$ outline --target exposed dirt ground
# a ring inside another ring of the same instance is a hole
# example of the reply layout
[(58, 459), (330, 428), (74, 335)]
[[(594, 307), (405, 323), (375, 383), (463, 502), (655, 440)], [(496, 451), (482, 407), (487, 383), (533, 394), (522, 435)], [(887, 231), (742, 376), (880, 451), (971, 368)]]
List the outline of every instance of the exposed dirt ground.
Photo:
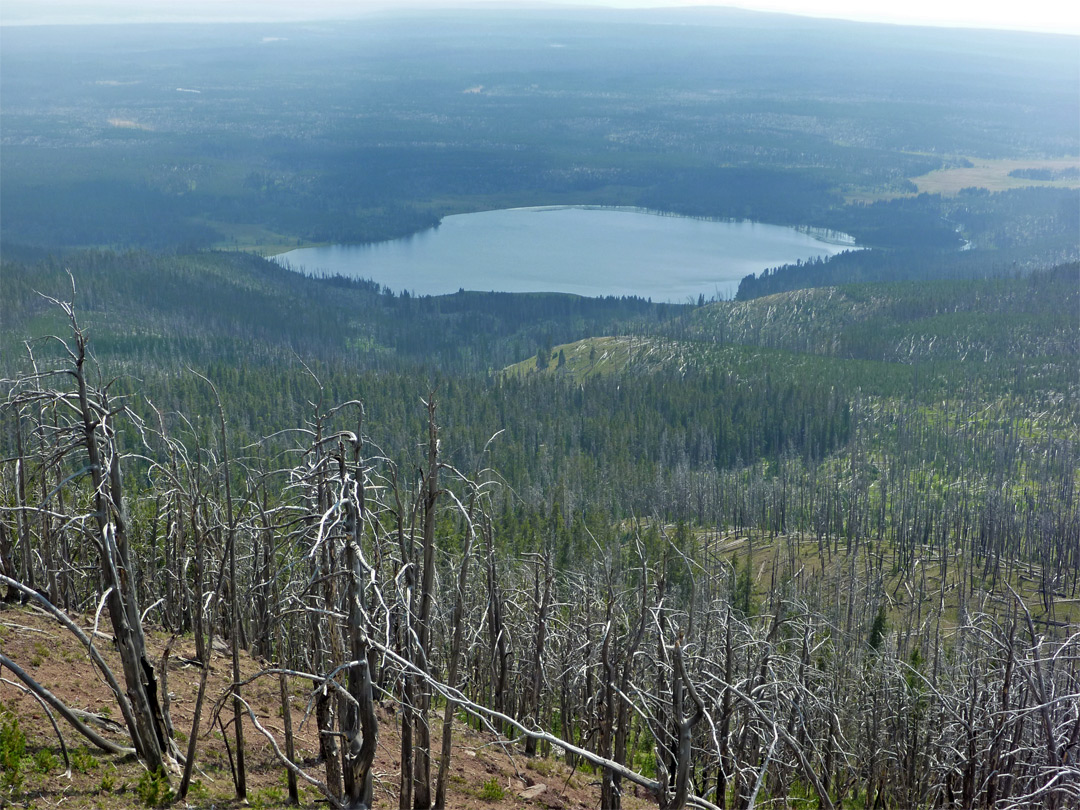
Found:
[[(38, 701), (10, 683), (19, 681), (9, 670), (0, 670), (0, 745), (13, 716), (27, 743), (16, 773), (0, 764), (0, 810), (8, 807), (123, 808), (146, 806), (148, 779), (138, 761), (104, 753), (57, 717), (72, 763), (68, 774), (56, 733)], [(458, 810), (576, 810), (599, 807), (598, 776), (580, 769), (573, 771), (555, 757), (527, 759), (513, 746), (501, 745), (494, 735), (469, 728), (457, 721), (447, 805)], [(33, 607), (0, 607), (0, 650), (69, 706), (121, 721), (119, 710), (106, 684), (93, 668), (81, 643), (55, 620)], [(214, 653), (198, 748), (196, 780), (184, 806), (202, 808), (227, 808), (244, 806), (235, 800), (230, 763), (220, 724), (208, 729), (209, 716), (228, 681), (230, 658), (222, 648)], [(187, 749), (200, 673), (192, 637), (179, 637), (172, 646), (166, 675), (171, 717), (181, 749)], [(286, 776), (265, 739), (246, 718), (244, 725), (249, 807), (284, 807), (287, 801)], [(387, 701), (380, 706), (380, 734), (376, 766), (376, 807), (397, 808), (399, 736), (396, 706)], [(305, 719), (311, 682), (294, 680), (289, 685), (297, 758), (316, 778), (325, 779), (325, 769), (315, 762), (317, 747), (313, 716)], [(263, 726), (284, 740), (278, 678), (262, 677), (243, 691)], [(155, 664), (159, 664), (170, 634), (147, 627), (147, 642)], [(120, 678), (123, 674), (103, 621), (98, 649)], [(300, 783), (301, 805), (327, 807), (315, 789)], [(253, 676), (266, 664), (244, 656), (241, 667), (244, 677)], [(652, 806), (647, 800), (626, 796), (625, 805), (630, 810)], [(231, 708), (220, 716), (232, 743)], [(71, 617), (88, 632), (93, 625), (93, 616)], [(436, 720), (431, 734), (436, 748), (441, 735)], [(119, 743), (125, 743), (125, 735), (102, 732)]]

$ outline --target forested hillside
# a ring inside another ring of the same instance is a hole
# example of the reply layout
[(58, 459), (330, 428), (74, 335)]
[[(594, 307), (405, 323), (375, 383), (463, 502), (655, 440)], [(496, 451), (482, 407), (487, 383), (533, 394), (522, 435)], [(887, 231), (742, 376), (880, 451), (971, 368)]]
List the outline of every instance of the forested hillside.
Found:
[[(128, 613), (128, 632), (145, 620), (194, 637), (203, 646), (214, 633), (316, 684), (350, 658), (368, 661), (317, 714), (326, 729), (338, 724), (347, 739), (363, 721), (366, 689), (414, 708), (402, 715), (402, 739), (413, 741), (413, 768), (435, 756), (431, 775), (409, 776), (400, 792), (435, 790), (438, 743), (428, 747), (425, 704), (446, 694), (529, 749), (600, 767), (602, 802), (616, 803), (622, 779), (700, 806), (742, 806), (757, 797), (810, 794), (820, 804), (908, 806), (916, 795), (1069, 805), (1080, 513), (1077, 502), (1077, 267), (1067, 266), (1006, 280), (826, 287), (751, 301), (660, 307), (636, 300), (582, 300), (566, 296), (399, 297), (359, 283), (296, 277), (266, 261), (235, 254), (157, 257), (88, 252), (64, 257), (72, 271), (77, 329), (56, 301), (72, 299), (72, 282), (55, 259), (4, 264), (5, 293), (19, 303), (6, 323), (3, 550), (8, 599), (31, 599), (34, 591), (68, 611), (95, 611), (104, 563), (132, 573), (113, 586), (107, 615)], [(363, 760), (342, 759), (330, 736), (317, 775), (303, 768), (333, 804), (364, 784)], [(131, 737), (144, 762), (197, 761), (199, 749)], [(966, 714), (973, 689), (1002, 707), (990, 714)], [(1020, 766), (1015, 745), (1006, 753), (994, 740), (1031, 740)], [(477, 333), (453, 325), (479, 316), (492, 326)], [(488, 371), (496, 360), (529, 355), (509, 371)]]
[[(966, 240), (997, 250), (1030, 241), (1065, 205), (1076, 221), (1076, 178), (1058, 168), (1080, 152), (1076, 124), (1079, 108), (1074, 37), (986, 31), (932, 31), (713, 9), (646, 11), (459, 9), (416, 15), (380, 15), (334, 26), (273, 24), (63, 27), (25, 27), (6, 37), (0, 60), (4, 84), (0, 234), (5, 242), (38, 246), (253, 247), (280, 252), (300, 242), (362, 242), (393, 238), (429, 228), (449, 213), (541, 204), (633, 205), (695, 216), (825, 228), (852, 234), (862, 246), (927, 250), (959, 247)], [(970, 194), (915, 194), (919, 178), (1007, 157), (1013, 170), (1037, 173), (1023, 190), (1006, 174)]]

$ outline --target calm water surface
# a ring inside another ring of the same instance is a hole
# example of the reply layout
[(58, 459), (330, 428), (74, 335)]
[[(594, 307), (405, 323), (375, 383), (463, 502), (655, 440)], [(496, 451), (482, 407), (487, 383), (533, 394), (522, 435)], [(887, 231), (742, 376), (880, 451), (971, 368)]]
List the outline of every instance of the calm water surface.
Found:
[(293, 269), (320, 275), (328, 274), (371, 279), (394, 290), (436, 295), (466, 290), (521, 292), (557, 291), (589, 296), (634, 295), (661, 301), (686, 302), (699, 296), (732, 295), (745, 274), (814, 257), (826, 257), (854, 247), (851, 238), (841, 234), (830, 234), (828, 241), (791, 228), (750, 222), (722, 222), (661, 215), (634, 209), (569, 207), (507, 209), (446, 217), (438, 227), (407, 238), (369, 245), (341, 245), (293, 250), (275, 258)]

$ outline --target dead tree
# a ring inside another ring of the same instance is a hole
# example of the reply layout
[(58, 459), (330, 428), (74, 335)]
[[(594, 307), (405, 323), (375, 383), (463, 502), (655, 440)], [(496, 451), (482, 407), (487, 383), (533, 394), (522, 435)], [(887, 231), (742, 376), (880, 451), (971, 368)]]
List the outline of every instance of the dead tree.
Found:
[[(439, 455), (439, 429), (435, 419), (437, 403), (432, 393), (426, 403), (428, 418), (427, 466), (423, 481), (422, 529), (423, 533), (421, 581), (417, 622), (416, 662), (421, 670), (428, 672), (431, 651), (431, 621), (435, 568), (435, 528), (437, 503), (440, 495), (439, 480), (440, 464)], [(431, 759), (429, 714), (431, 701), (431, 692), (426, 680), (418, 682), (415, 695), (413, 769), (413, 806), (415, 810), (429, 810), (431, 803), (430, 764)]]
[(239, 691), (240, 673), (239, 656), (241, 644), (242, 626), (237, 592), (239, 588), (236, 563), (237, 521), (234, 512), (226, 417), (217, 389), (207, 377), (195, 373), (212, 388), (217, 409), (222, 453), (222, 473), (226, 520), (226, 553), (228, 562), (229, 630), (233, 685), (233, 717), (236, 751), (234, 774), (234, 786), (237, 799), (246, 800), (246, 777), (245, 748), (243, 730), (243, 702)]
[[(462, 510), (466, 524), (464, 545), (456, 583), (454, 609), (451, 619), (452, 633), (451, 647), (447, 669), (447, 685), (452, 689), (457, 689), (465, 613), (465, 596), (473, 542), (475, 534), (475, 526), (472, 513), (477, 499), (475, 491), (470, 497), (470, 508)], [(446, 792), (451, 756), (453, 722), (456, 705), (454, 701), (447, 700), (443, 718), (442, 739), (438, 771), (434, 806), (435, 810), (444, 810), (446, 802)]]
[(509, 685), (509, 673), (512, 654), (508, 630), (505, 623), (502, 590), (500, 586), (494, 539), (490, 518), (484, 515), (481, 524), (485, 540), (487, 590), (488, 594), (487, 619), (490, 653), (491, 685), (491, 698), (494, 709), (501, 713), (506, 711), (505, 702)]
[[(536, 606), (535, 623), (533, 638), (533, 652), (529, 680), (523, 695), (523, 708), (519, 715), (538, 727), (541, 723), (540, 710), (543, 681), (544, 651), (548, 628), (548, 614), (550, 607), (553, 576), (550, 564), (550, 556), (546, 553), (535, 561), (534, 602)], [(536, 756), (536, 738), (527, 737), (525, 747), (525, 756)], [(541, 586), (540, 565), (542, 561), (544, 574)]]
[[(343, 726), (345, 742), (344, 767), (345, 807), (349, 810), (367, 810), (372, 806), (373, 790), (373, 765), (376, 751), (378, 728), (373, 698), (368, 635), (370, 623), (365, 608), (367, 590), (372, 580), (370, 567), (365, 558), (362, 547), (362, 538), (367, 517), (364, 478), (360, 462), (361, 440), (359, 430), (354, 443), (354, 472), (350, 478), (344, 459), (340, 458), (342, 498), (345, 514), (343, 531), (344, 553), (344, 569), (347, 579), (345, 594), (348, 628), (350, 660), (348, 664), (347, 687), (350, 699), (343, 713)], [(345, 452), (343, 443), (338, 450), (343, 458)]]
[[(686, 670), (682, 639), (681, 635), (675, 642), (673, 652), (674, 670), (672, 678), (672, 696), (671, 713), (676, 733), (674, 772), (669, 778), (674, 788), (661, 794), (660, 810), (681, 810), (685, 808), (690, 794), (690, 773), (692, 758), (693, 728), (705, 718), (705, 706)], [(688, 698), (693, 710), (687, 715), (685, 705)]]
[[(166, 728), (159, 699), (157, 677), (147, 654), (128, 532), (128, 517), (122, 474), (122, 456), (115, 421), (129, 412), (123, 404), (114, 404), (109, 393), (111, 384), (94, 387), (89, 378), (91, 371), (86, 335), (78, 323), (72, 303), (49, 299), (66, 314), (72, 335), (68, 340), (53, 336), (67, 356), (67, 365), (55, 370), (35, 373), (9, 383), (11, 389), (7, 405), (19, 419), (29, 405), (41, 413), (45, 406), (57, 404), (66, 416), (55, 426), (39, 425), (39, 429), (49, 434), (47, 466), (63, 464), (76, 468), (64, 481), (87, 480), (92, 510), (81, 523), (85, 538), (91, 543), (99, 560), (101, 601), (106, 604), (123, 670), (127, 700), (120, 704), (136, 752), (151, 771), (160, 771), (169, 757)], [(48, 388), (45, 383), (63, 377), (72, 381), (70, 388)], [(21, 496), (17, 509), (24, 525), (31, 508)], [(31, 557), (27, 548), (23, 550), (24, 568)], [(47, 510), (48, 495), (38, 509)]]

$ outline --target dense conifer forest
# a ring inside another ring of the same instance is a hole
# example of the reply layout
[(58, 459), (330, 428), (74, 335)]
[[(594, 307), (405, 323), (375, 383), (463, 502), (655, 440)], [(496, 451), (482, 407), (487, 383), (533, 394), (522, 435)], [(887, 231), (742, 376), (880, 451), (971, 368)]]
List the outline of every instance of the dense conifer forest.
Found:
[[(0, 197), (0, 806), (253, 806), (642, 808), (1071, 808), (1080, 801), (1080, 191), (1060, 157), (1080, 154), (1075, 38), (967, 31), (933, 32), (728, 12), (515, 12), (382, 18), (337, 28), (228, 25), (4, 31)], [(468, 291), (432, 297), (358, 278), (304, 276), (260, 255), (300, 243), (378, 241), (424, 230), (449, 213), (560, 202), (639, 206), (669, 213), (843, 230), (864, 249), (748, 275), (733, 299), (667, 304), (636, 297)], [(31, 638), (42, 621), (81, 648), (70, 667), (109, 691), (107, 705), (73, 705)], [(481, 739), (517, 778), (545, 774), (545, 793), (471, 784), (458, 774), (466, 739)], [(923, 189), (981, 161), (998, 173), (978, 187)], [(176, 698), (181, 663), (197, 697)], [(849, 67), (874, 51), (873, 71)]]

